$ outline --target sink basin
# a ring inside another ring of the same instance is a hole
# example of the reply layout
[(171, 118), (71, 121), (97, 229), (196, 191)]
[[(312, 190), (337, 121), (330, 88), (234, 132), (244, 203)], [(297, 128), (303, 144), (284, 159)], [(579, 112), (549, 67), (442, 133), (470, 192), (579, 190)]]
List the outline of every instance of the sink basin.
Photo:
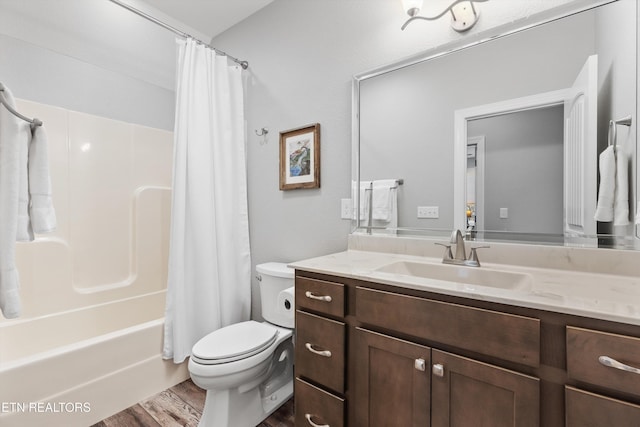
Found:
[(474, 286), (479, 286), (510, 290), (530, 290), (532, 287), (532, 277), (528, 274), (491, 269), (480, 267), (472, 267), (451, 265), (403, 261), (398, 261), (376, 269), (377, 272), (428, 279), (436, 281), (443, 281), (466, 285), (465, 289), (472, 290)]

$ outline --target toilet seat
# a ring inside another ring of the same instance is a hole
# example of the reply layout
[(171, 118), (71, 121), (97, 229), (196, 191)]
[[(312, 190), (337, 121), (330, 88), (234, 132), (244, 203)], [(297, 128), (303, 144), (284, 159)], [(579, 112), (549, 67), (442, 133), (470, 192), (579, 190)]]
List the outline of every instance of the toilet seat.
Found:
[(261, 352), (272, 345), (276, 341), (278, 334), (278, 329), (271, 325), (254, 321), (247, 321), (224, 327), (213, 332), (204, 337), (193, 346), (191, 358), (198, 363), (206, 365), (213, 365), (227, 363), (248, 358)]

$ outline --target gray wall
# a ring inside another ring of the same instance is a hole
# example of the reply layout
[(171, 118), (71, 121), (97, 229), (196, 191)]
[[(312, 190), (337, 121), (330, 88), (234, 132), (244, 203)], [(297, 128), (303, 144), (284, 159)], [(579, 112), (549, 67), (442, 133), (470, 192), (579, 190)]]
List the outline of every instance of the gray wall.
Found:
[[(564, 110), (562, 105), (553, 107), (513, 113), (470, 121), (468, 125), (468, 137), (485, 136), (484, 209), (484, 230), (507, 231), (530, 233), (563, 234), (563, 128)], [(500, 218), (500, 208), (508, 208), (508, 218)]]

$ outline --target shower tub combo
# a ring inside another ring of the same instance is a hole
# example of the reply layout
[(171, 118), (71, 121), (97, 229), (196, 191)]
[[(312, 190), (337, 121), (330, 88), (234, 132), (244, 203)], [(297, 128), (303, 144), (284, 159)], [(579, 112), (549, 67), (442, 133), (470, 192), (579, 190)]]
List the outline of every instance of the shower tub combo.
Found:
[(187, 364), (177, 365), (161, 359), (169, 231), (172, 133), (26, 101), (18, 101), (21, 112), (42, 119), (47, 130), (51, 173), (58, 228), (54, 234), (37, 237), (34, 242), (18, 244), (16, 260), (20, 276), (23, 312), (19, 320), (0, 319), (0, 426), (45, 425), (88, 426), (188, 378)]

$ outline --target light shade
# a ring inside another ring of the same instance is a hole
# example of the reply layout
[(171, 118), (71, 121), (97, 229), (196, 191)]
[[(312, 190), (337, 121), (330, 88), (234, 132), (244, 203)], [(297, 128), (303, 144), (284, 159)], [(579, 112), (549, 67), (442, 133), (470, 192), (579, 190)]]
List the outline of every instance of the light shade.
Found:
[(423, 0), (402, 0), (403, 8), (406, 13), (411, 16), (413, 16), (417, 15), (421, 8), (422, 8)]

